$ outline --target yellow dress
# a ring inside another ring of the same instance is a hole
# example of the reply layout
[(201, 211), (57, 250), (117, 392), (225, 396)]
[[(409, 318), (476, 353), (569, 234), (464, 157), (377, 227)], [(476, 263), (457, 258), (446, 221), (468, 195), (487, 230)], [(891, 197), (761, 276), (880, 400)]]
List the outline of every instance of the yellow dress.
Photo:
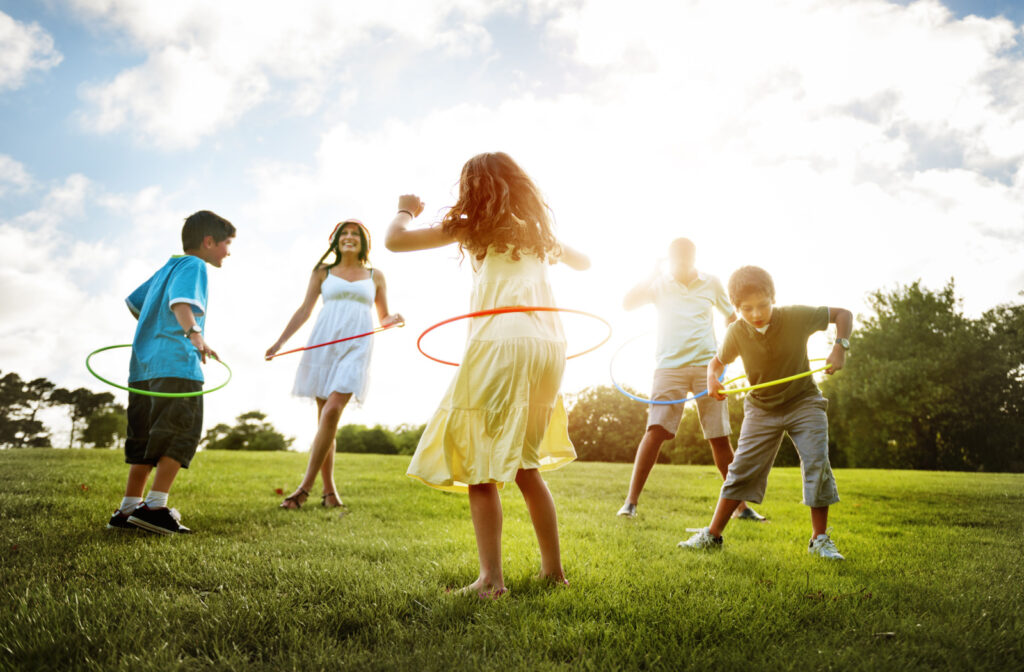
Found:
[[(566, 342), (557, 312), (525, 312), (470, 318), (469, 334), (463, 360), (440, 405), (424, 431), (406, 474), (440, 490), (465, 492), (469, 484), (512, 482), (520, 469), (554, 470), (577, 458), (567, 431), (567, 415), (559, 389), (565, 364)], [(480, 263), (473, 257), (474, 277), (471, 312), (507, 306), (556, 306), (547, 278), (547, 264), (534, 255), (521, 252), (519, 261), (491, 249)]]

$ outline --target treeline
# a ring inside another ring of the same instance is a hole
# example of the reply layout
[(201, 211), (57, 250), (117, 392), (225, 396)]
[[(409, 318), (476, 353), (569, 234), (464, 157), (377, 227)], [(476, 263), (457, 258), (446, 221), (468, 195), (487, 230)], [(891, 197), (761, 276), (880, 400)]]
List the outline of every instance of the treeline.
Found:
[(96, 393), (86, 388), (71, 390), (58, 387), (46, 377), (25, 381), (17, 373), (9, 372), (0, 377), (0, 448), (52, 447), (52, 433), (39, 418), (39, 413), (48, 408), (63, 407), (67, 410), (70, 422), (68, 447), (106, 447), (123, 439), (126, 433), (125, 407), (114, 403), (114, 395), (108, 392)]
[[(829, 400), (830, 458), (836, 467), (887, 468), (1024, 472), (1024, 304), (1000, 305), (974, 320), (963, 315), (952, 279), (941, 291), (930, 291), (918, 282), (889, 291), (876, 291), (869, 296), (873, 315), (858, 318), (844, 370), (835, 376), (826, 376), (820, 387)], [(590, 388), (570, 397), (569, 432), (581, 460), (631, 461), (646, 427), (646, 405), (629, 400), (609, 386)], [(689, 464), (712, 464), (711, 452), (702, 435), (695, 409), (686, 408), (676, 437), (663, 445), (660, 461)], [(743, 416), (742, 401), (730, 395), (729, 410), (734, 448)], [(778, 455), (777, 465), (798, 465), (797, 454), (787, 438)]]
[[(835, 467), (890, 468), (1024, 472), (1024, 303), (1000, 305), (974, 320), (963, 315), (952, 280), (938, 292), (926, 289), (918, 282), (869, 295), (873, 315), (858, 317), (844, 371), (825, 378), (820, 387), (829, 400), (830, 456)], [(62, 389), (44, 378), (24, 382), (15, 372), (0, 377), (0, 448), (51, 446), (51, 434), (37, 416), (45, 407), (66, 407), (71, 423), (69, 446), (108, 447), (118, 445), (125, 435), (125, 413), (110, 393)], [(598, 386), (568, 396), (570, 435), (580, 460), (630, 462), (646, 429), (647, 407), (620, 394), (612, 386)], [(293, 442), (275, 430), (262, 412), (253, 410), (238, 416), (235, 425), (218, 424), (205, 433), (201, 446), (208, 449), (247, 450), (289, 450)], [(340, 452), (412, 455), (425, 425), (368, 426), (349, 424), (338, 430), (335, 443)], [(663, 444), (660, 461), (685, 464), (712, 464), (711, 454), (692, 404), (688, 404), (675, 438)], [(742, 399), (730, 395), (729, 408), (733, 443), (736, 447), (743, 416)], [(798, 465), (796, 453), (787, 437), (775, 464)]]

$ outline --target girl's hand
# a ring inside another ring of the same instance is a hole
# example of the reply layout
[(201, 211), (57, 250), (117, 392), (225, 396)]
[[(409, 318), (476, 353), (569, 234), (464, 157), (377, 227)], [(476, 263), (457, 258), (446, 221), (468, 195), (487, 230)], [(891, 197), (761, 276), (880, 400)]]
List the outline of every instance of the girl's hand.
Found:
[(269, 360), (279, 351), (282, 346), (283, 345), (279, 342), (273, 345), (266, 351), (265, 355), (265, 359)]
[(417, 196), (412, 194), (407, 194), (399, 197), (398, 202), (398, 210), (405, 210), (411, 213), (414, 218), (420, 215), (423, 211), (425, 206), (421, 199)]
[(395, 313), (386, 316), (381, 322), (381, 327), (387, 327), (395, 324), (404, 325), (404, 319), (399, 313)]

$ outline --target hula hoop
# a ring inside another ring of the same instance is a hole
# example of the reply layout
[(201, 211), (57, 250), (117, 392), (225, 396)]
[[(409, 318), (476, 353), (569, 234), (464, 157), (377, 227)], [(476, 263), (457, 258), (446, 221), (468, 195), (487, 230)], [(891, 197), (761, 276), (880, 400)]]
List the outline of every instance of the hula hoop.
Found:
[(580, 352), (567, 356), (566, 359), (572, 359), (594, 351), (610, 340), (612, 333), (612, 326), (608, 321), (601, 317), (588, 312), (574, 309), (544, 306), (509, 306), (485, 310), (477, 311), (450, 318), (432, 325), (422, 332), (418, 338), (416, 343), (418, 351), (429, 359), (442, 364), (453, 366), (460, 366), (460, 363), (452, 362), (435, 357), (427, 353), (422, 349), (421, 342), (426, 335), (435, 329), (456, 321), (471, 318), (518, 312), (564, 312), (578, 314), (595, 319), (603, 323), (608, 331), (604, 338), (597, 344)]
[[(829, 365), (794, 375), (745, 387), (721, 390), (723, 394), (736, 394), (742, 392), (746, 392), (783, 383), (788, 382), (820, 372), (829, 368)], [(818, 358), (814, 359), (810, 359), (809, 362), (822, 361), (826, 361), (826, 358)]]
[[(624, 389), (615, 379), (613, 369), (616, 359), (624, 348), (631, 343), (639, 339), (650, 335), (651, 331), (632, 338), (623, 343), (616, 351), (613, 355), (609, 364), (609, 375), (612, 383), (616, 390), (631, 400), (651, 405), (671, 405), (684, 403), (695, 400), (708, 394), (707, 389), (695, 395), (673, 400), (654, 400), (637, 396)], [(743, 378), (745, 376), (741, 376), (725, 382), (727, 384)], [(718, 379), (721, 383), (726, 373), (723, 371), (722, 375)]]
[(396, 327), (405, 327), (405, 322), (397, 322), (386, 326), (379, 327), (367, 332), (331, 341), (313, 345), (301, 347), (277, 353), (265, 358), (268, 361), (276, 357), (297, 352), (323, 347), (346, 341), (352, 340), (372, 335), (382, 331)]
[(173, 393), (154, 392), (120, 385), (101, 376), (93, 370), (90, 364), (91, 357), (98, 353), (113, 349), (129, 347), (133, 344), (120, 344), (103, 347), (93, 351), (87, 356), (85, 361), (86, 367), (91, 374), (102, 382), (119, 389), (146, 396), (169, 398), (181, 398), (201, 396), (221, 389), (229, 383), (232, 377), (231, 368), (224, 362), (218, 359), (213, 359), (222, 365), (228, 370), (228, 379), (218, 386), (207, 390), (202, 390), (195, 392)]

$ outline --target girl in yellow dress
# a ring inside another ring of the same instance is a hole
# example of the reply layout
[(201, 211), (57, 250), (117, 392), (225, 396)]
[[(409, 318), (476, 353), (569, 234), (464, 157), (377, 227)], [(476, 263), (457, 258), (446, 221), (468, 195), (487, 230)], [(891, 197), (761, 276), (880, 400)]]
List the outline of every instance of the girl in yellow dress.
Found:
[[(562, 467), (577, 457), (567, 433), (567, 416), (559, 390), (565, 363), (565, 340), (557, 313), (537, 311), (508, 313), (471, 319), (467, 344), (459, 370), (423, 434), (409, 467), (408, 475), (440, 490), (468, 492), (480, 563), (480, 577), (462, 590), (486, 598), (506, 593), (501, 561), (502, 509), (497, 489), (513, 480), (523, 493), (538, 540), (541, 556), (541, 577), (558, 584), (568, 585), (561, 563), (555, 503), (539, 471)], [(532, 180), (507, 154), (481, 153), (463, 165), (457, 202), (438, 225), (410, 230), (406, 228), (425, 206), (416, 195), (402, 195), (386, 237), (385, 245), (394, 252), (429, 249), (457, 243), (461, 252), (468, 252), (474, 271), (471, 311), (510, 306), (556, 306), (547, 278), (547, 265), (560, 261), (580, 271), (589, 267), (589, 258), (559, 243), (552, 232), (549, 210)]]

